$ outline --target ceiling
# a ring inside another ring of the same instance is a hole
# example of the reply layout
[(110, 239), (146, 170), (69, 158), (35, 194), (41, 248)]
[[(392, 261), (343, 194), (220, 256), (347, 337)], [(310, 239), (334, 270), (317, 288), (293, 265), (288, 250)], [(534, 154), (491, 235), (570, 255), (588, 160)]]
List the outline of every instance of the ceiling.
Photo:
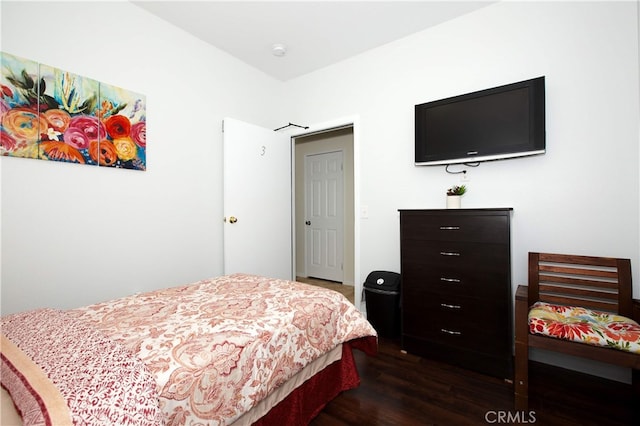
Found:
[[(481, 8), (495, 1), (431, 1), (261, 1), (131, 1), (136, 5), (273, 77), (285, 81), (333, 64), (358, 54)], [(272, 48), (275, 43), (286, 46), (286, 54), (280, 57), (273, 55)]]

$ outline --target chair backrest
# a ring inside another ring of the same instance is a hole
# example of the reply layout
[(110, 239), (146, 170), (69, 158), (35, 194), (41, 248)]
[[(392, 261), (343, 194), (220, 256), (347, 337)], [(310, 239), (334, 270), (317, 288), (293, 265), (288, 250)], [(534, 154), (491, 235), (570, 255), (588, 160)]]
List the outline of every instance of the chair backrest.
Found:
[(528, 295), (531, 305), (536, 301), (574, 306), (579, 306), (591, 309), (615, 313), (629, 317), (633, 315), (631, 272), (630, 259), (542, 253), (530, 252), (529, 257), (529, 276)]

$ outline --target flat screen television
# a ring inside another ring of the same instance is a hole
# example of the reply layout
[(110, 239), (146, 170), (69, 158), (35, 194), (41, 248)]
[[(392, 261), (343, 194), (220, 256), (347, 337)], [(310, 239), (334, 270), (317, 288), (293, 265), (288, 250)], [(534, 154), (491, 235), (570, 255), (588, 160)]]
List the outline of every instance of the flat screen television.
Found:
[(477, 162), (541, 154), (545, 153), (545, 76), (421, 104), (415, 106), (415, 165), (441, 165)]

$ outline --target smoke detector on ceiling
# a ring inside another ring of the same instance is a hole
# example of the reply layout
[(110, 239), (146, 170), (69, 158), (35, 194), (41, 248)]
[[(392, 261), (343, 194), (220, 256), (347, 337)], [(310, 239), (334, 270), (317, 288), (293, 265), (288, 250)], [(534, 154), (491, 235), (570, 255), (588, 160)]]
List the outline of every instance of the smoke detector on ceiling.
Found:
[(282, 44), (274, 44), (272, 47), (272, 53), (274, 56), (281, 57), (285, 55), (287, 51), (286, 46)]

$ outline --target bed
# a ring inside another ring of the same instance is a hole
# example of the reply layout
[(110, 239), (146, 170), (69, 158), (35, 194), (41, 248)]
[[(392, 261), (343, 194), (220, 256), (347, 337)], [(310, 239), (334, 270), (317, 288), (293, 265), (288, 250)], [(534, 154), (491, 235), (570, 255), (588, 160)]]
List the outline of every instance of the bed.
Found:
[(106, 424), (129, 425), (151, 425), (306, 424), (332, 399), (343, 391), (358, 386), (359, 380), (352, 352), (355, 348), (374, 356), (377, 348), (376, 332), (354, 305), (337, 292), (297, 282), (245, 274), (235, 274), (200, 281), (189, 285), (135, 295), (71, 310), (40, 309), (1, 317), (1, 356), (3, 397), (2, 410), (3, 422), (19, 413), (24, 425)]

